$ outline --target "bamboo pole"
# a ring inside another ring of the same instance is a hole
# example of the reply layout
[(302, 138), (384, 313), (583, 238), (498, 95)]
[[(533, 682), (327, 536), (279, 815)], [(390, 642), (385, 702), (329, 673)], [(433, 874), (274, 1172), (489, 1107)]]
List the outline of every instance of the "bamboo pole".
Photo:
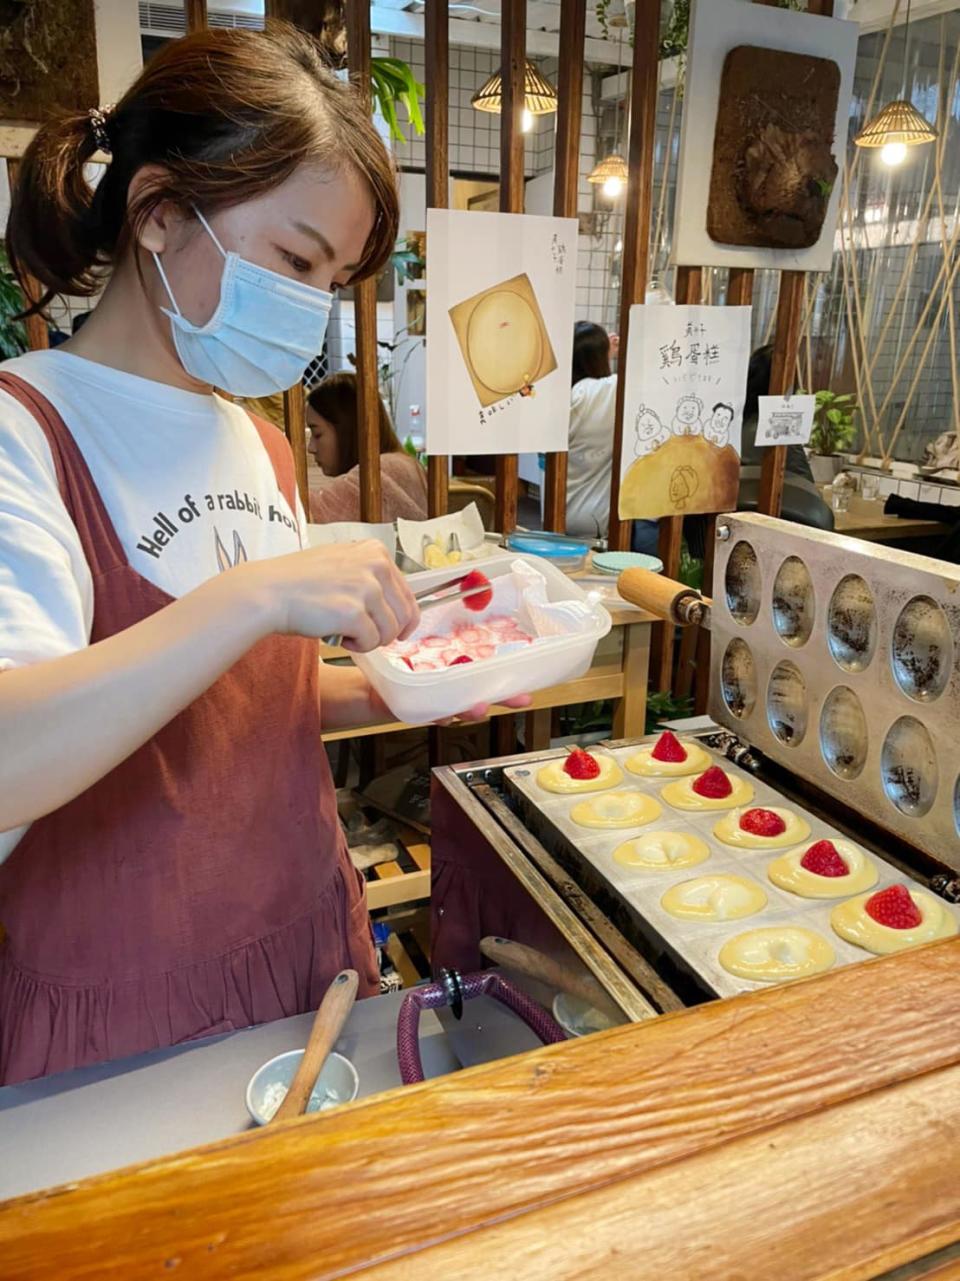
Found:
[[(377, 361), (376, 281), (368, 278), (354, 286), (356, 352), (357, 414), (361, 520), (376, 523), (382, 519), (382, 491), (380, 463), (379, 396)], [(350, 0), (346, 10), (348, 61), (351, 80), (359, 90), (364, 110), (371, 111), (370, 76), (371, 41), (370, 5), (362, 0)]]
[[(643, 302), (646, 290), (652, 210), (652, 176), (656, 130), (660, 0), (637, 0), (631, 77), (628, 164), (629, 175), (624, 221), (619, 334), (622, 352), (628, 348), (630, 307), (636, 302)], [(623, 550), (628, 546), (630, 523), (620, 520), (618, 512), (625, 390), (625, 358), (618, 363), (617, 388), (611, 476), (611, 496), (608, 540), (611, 548)]]
[[(558, 106), (556, 128), (555, 175), (553, 211), (556, 217), (576, 218), (577, 214), (584, 61), (583, 54), (586, 29), (586, 0), (562, 0), (560, 22), (560, 58), (558, 78)], [(560, 531), (565, 530), (568, 465), (568, 451), (549, 453), (546, 459), (544, 505), (544, 525), (546, 529)]]
[[(426, 178), (428, 208), (445, 209), (448, 205), (449, 161), (449, 0), (432, 0), (425, 10), (425, 44), (427, 93), (426, 104)], [(448, 507), (449, 479), (449, 456), (431, 454), (428, 458), (428, 512), (431, 517), (445, 514)]]
[[(522, 128), (526, 41), (526, 0), (501, 0), (501, 80), (502, 88), (500, 130), (500, 212), (522, 214), (524, 209), (524, 142)], [(498, 456), (496, 466), (497, 483), (496, 487), (495, 520), (497, 529), (506, 535), (516, 527), (519, 492), (518, 459), (516, 454)]]
[(659, 195), (655, 231), (653, 241), (653, 275), (657, 275), (659, 269), (660, 255), (672, 157), (677, 106), (683, 81), (683, 68), (678, 73), (677, 82), (672, 91), (672, 98), (668, 124), (661, 183)]
[[(947, 308), (951, 377), (953, 422), (953, 430), (960, 434), (960, 384), (959, 380), (955, 308), (951, 305)], [(942, 180), (942, 150), (939, 146), (935, 148), (934, 167), (934, 178), (939, 208), (941, 241), (945, 259), (948, 251), (947, 223)], [(942, 15), (940, 26), (940, 65), (938, 77), (940, 128), (941, 136), (943, 132), (947, 94), (943, 81), (946, 15)], [(957, 43), (951, 85), (956, 85), (958, 62), (960, 58), (960, 43)]]
[[(898, 438), (908, 414), (914, 393), (925, 369), (930, 350), (940, 328), (947, 303), (952, 300), (953, 285), (960, 267), (960, 258), (951, 250), (953, 262), (942, 292), (934, 323), (932, 325), (907, 393), (902, 410), (883, 458), (883, 467), (888, 467)], [(952, 242), (955, 250), (957, 239), (955, 235)], [(915, 340), (920, 330), (916, 330), (913, 336)], [(891, 393), (896, 384), (897, 380), (891, 385)]]

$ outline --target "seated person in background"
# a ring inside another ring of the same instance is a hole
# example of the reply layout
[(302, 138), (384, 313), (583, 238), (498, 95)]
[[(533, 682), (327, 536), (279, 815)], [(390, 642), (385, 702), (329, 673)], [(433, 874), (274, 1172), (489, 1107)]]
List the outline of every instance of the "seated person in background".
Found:
[(591, 538), (606, 536), (609, 518), (610, 490), (617, 380), (611, 369), (611, 357), (616, 354), (616, 336), (610, 337), (602, 326), (586, 321), (577, 321), (574, 330), (566, 519), (566, 533)]
[[(361, 520), (360, 477), (358, 459), (357, 386), (355, 373), (344, 371), (329, 375), (308, 395), (306, 417), (312, 437), (308, 448), (318, 466), (309, 468), (310, 519), (314, 524)], [(378, 397), (380, 430), (379, 439), (382, 492), (382, 520), (387, 523), (399, 517), (415, 520), (427, 519), (427, 474), (417, 459), (405, 452), (395, 433), (382, 400)]]

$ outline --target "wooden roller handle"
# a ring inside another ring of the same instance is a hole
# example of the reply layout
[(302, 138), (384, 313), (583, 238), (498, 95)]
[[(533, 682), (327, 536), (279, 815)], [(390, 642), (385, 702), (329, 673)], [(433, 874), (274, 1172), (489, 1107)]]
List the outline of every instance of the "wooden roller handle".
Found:
[(354, 1004), (358, 989), (358, 972), (347, 968), (336, 976), (324, 996), (316, 1015), (302, 1059), (287, 1094), (275, 1114), (273, 1120), (283, 1120), (302, 1115), (305, 1111), (311, 1094), (328, 1056), (338, 1038)]
[(595, 978), (587, 972), (581, 973), (570, 966), (528, 946), (501, 937), (487, 936), (480, 941), (481, 952), (492, 962), (539, 981), (550, 987), (577, 997), (613, 1017), (619, 1022), (624, 1020), (624, 1014)]
[(700, 620), (686, 616), (684, 610), (685, 604), (697, 604), (703, 599), (695, 589), (645, 569), (632, 568), (620, 573), (618, 580), (618, 592), (622, 598), (666, 621), (683, 624)]

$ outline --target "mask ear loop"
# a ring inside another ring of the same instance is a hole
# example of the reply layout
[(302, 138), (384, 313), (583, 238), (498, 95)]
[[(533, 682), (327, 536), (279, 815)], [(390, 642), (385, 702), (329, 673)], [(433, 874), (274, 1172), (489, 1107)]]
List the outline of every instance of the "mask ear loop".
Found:
[[(152, 251), (152, 255), (165, 290), (177, 317), (183, 317), (176, 300), (159, 256), (156, 251)], [(200, 210), (194, 206), (194, 213), (215, 244), (225, 261), (228, 255), (213, 230)]]

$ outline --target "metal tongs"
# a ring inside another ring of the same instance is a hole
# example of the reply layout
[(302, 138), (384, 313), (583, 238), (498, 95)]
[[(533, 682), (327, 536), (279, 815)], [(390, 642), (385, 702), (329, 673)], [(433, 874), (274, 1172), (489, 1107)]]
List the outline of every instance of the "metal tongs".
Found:
[[(492, 584), (484, 576), (484, 582), (458, 591), (452, 590), (461, 585), (470, 574), (478, 571), (469, 571), (465, 574), (461, 574), (447, 582), (415, 594), (415, 598), (420, 607), (421, 611), (471, 597), (492, 590)], [(324, 639), (324, 644), (333, 647), (340, 647), (342, 643), (342, 633)]]

